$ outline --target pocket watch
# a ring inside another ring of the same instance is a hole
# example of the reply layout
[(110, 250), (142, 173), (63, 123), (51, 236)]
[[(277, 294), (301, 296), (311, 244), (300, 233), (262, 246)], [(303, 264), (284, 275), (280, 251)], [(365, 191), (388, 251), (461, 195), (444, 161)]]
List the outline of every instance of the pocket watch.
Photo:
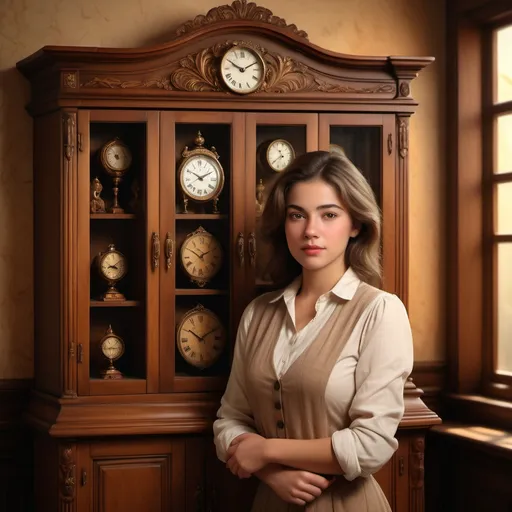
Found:
[(177, 344), (179, 352), (185, 361), (193, 366), (203, 369), (210, 367), (219, 359), (226, 345), (227, 338), (225, 329), (219, 318), (211, 310), (204, 308), (200, 303), (198, 306), (188, 311), (182, 319), (177, 329)]
[(200, 226), (197, 230), (189, 234), (181, 246), (180, 257), (181, 263), (185, 272), (193, 283), (203, 287), (218, 273), (222, 265), (223, 259), (223, 252), (219, 241), (210, 233)]
[(276, 139), (270, 143), (267, 149), (266, 156), (267, 162), (271, 169), (276, 172), (281, 172), (285, 170), (295, 158), (295, 152), (291, 143), (283, 139)]
[(263, 58), (257, 50), (244, 46), (234, 45), (228, 49), (222, 58), (220, 72), (222, 79), (227, 87), (233, 92), (241, 94), (246, 94), (254, 92), (262, 85), (265, 77), (265, 63)]
[(121, 357), (124, 353), (124, 343), (121, 337), (120, 337), (113, 332), (111, 325), (110, 325), (100, 343), (101, 350), (103, 354), (109, 361), (109, 367), (101, 372), (104, 379), (112, 380), (123, 378), (122, 373), (114, 367), (113, 362)]
[(215, 149), (212, 145), (211, 151), (204, 147), (205, 140), (199, 131), (195, 139), (195, 148), (191, 150), (186, 146), (182, 153), (183, 159), (179, 167), (178, 172), (179, 183), (183, 194), (184, 202), (184, 212), (187, 213), (188, 201), (191, 200), (202, 203), (212, 201), (214, 206), (214, 213), (218, 213), (218, 197), (223, 190), (224, 182), (224, 172), (222, 166), (219, 161), (219, 156)]
[(124, 301), (125, 299), (124, 295), (116, 289), (116, 283), (125, 277), (127, 270), (127, 264), (125, 256), (115, 248), (115, 244), (110, 244), (105, 252), (99, 254), (97, 258), (97, 266), (101, 277), (106, 280), (109, 286), (107, 291), (102, 295), (101, 299), (105, 301)]

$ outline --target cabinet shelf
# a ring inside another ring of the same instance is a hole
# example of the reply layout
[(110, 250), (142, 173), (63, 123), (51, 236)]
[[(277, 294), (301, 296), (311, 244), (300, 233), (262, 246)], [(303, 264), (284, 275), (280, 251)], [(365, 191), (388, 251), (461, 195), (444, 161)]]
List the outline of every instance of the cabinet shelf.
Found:
[(94, 308), (117, 307), (136, 307), (140, 306), (142, 302), (135, 300), (130, 300), (115, 302), (110, 302), (98, 300), (90, 300), (90, 306)]
[(105, 213), (101, 213), (99, 214), (90, 214), (91, 221), (92, 220), (123, 220), (136, 219), (138, 215), (130, 213), (119, 214)]
[(176, 295), (187, 296), (202, 295), (200, 296), (210, 295), (208, 296), (217, 295), (228, 295), (228, 290), (212, 289), (176, 289), (175, 292)]
[(230, 217), (226, 214), (200, 214), (188, 213), (186, 214), (176, 214), (175, 216), (176, 220), (218, 220), (227, 219)]
[(91, 394), (98, 395), (130, 394), (137, 394), (146, 393), (146, 379), (125, 377), (118, 380), (107, 380), (100, 378), (96, 378), (90, 377), (90, 390)]

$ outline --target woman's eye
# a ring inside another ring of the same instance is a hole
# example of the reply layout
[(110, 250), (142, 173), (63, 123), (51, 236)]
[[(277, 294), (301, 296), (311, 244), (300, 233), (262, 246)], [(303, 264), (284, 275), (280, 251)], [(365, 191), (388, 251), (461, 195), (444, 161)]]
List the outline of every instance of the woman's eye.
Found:
[(329, 219), (333, 219), (337, 217), (337, 214), (331, 212), (327, 212), (326, 214), (325, 212), (325, 217)]
[(298, 220), (304, 217), (303, 216), (303, 215), (299, 213), (294, 212), (289, 214), (289, 218), (293, 220)]

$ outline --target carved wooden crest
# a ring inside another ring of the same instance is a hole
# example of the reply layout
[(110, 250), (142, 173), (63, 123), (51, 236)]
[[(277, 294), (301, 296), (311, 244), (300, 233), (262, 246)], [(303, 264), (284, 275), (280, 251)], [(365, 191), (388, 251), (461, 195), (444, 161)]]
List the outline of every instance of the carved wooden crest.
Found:
[(353, 85), (331, 83), (318, 77), (308, 66), (290, 57), (284, 56), (270, 52), (260, 46), (248, 41), (226, 41), (187, 56), (179, 61), (178, 66), (168, 77), (158, 77), (142, 81), (122, 80), (110, 77), (97, 77), (82, 84), (83, 88), (99, 87), (114, 88), (161, 88), (159, 89), (193, 92), (228, 92), (223, 88), (218, 75), (218, 68), (220, 60), (226, 49), (235, 44), (252, 47), (258, 50), (264, 58), (266, 65), (266, 71), (265, 80), (258, 92), (269, 93), (287, 93), (310, 92), (339, 93), (366, 94), (394, 94), (396, 89), (393, 83), (370, 85)]
[(206, 15), (199, 15), (183, 24), (175, 31), (175, 39), (204, 26), (230, 20), (238, 20), (257, 21), (267, 23), (284, 29), (300, 37), (307, 39), (309, 35), (304, 31), (300, 30), (293, 24), (288, 25), (285, 20), (274, 15), (269, 9), (259, 6), (253, 2), (247, 3), (247, 0), (236, 0), (230, 5), (224, 5), (210, 9)]

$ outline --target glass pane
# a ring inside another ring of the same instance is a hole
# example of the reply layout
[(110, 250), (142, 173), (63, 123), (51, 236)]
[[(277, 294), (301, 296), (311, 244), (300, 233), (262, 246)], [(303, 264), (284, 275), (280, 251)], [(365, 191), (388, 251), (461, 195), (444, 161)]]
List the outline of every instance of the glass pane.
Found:
[(262, 240), (260, 218), (270, 190), (280, 173), (284, 171), (294, 158), (306, 152), (307, 129), (306, 125), (258, 125), (256, 129), (256, 145), (257, 149), (256, 160), (256, 196), (255, 200), (256, 216), (256, 244), (257, 248), (255, 266), (257, 287), (263, 291), (268, 287), (272, 287), (272, 281), (268, 271), (269, 258), (272, 252), (270, 246)]
[(512, 114), (501, 116), (497, 118), (497, 144), (496, 148), (497, 152), (497, 173), (512, 172)]
[(497, 234), (512, 234), (512, 182), (510, 183), (497, 184), (497, 206), (496, 210), (497, 220)]
[(497, 261), (497, 352), (498, 371), (512, 372), (512, 244), (508, 243), (498, 244)]
[(145, 123), (95, 122), (90, 125), (90, 179), (91, 187), (90, 214), (90, 259), (91, 263), (90, 296), (90, 377), (107, 381), (121, 379), (146, 379), (146, 279), (147, 257), (145, 246), (146, 189), (147, 127)]
[[(175, 375), (181, 377), (210, 377), (226, 374), (229, 368), (229, 353), (227, 341), (229, 335), (231, 299), (230, 292), (230, 274), (231, 264), (230, 237), (231, 193), (232, 183), (231, 154), (232, 126), (225, 123), (214, 124), (198, 122), (175, 124), (176, 187), (175, 200), (175, 232), (176, 254), (179, 263), (173, 266), (175, 273), (175, 315), (177, 339), (175, 354)], [(210, 344), (208, 351), (205, 347), (206, 338)]]
[(331, 126), (330, 133), (330, 150), (333, 152), (342, 152), (352, 161), (368, 180), (373, 189), (379, 204), (381, 203), (381, 192), (380, 188), (381, 168), (381, 156), (382, 152), (381, 145), (381, 128), (376, 126)]
[(497, 102), (499, 103), (512, 100), (512, 60), (511, 56), (512, 52), (512, 25), (510, 25), (497, 31)]

